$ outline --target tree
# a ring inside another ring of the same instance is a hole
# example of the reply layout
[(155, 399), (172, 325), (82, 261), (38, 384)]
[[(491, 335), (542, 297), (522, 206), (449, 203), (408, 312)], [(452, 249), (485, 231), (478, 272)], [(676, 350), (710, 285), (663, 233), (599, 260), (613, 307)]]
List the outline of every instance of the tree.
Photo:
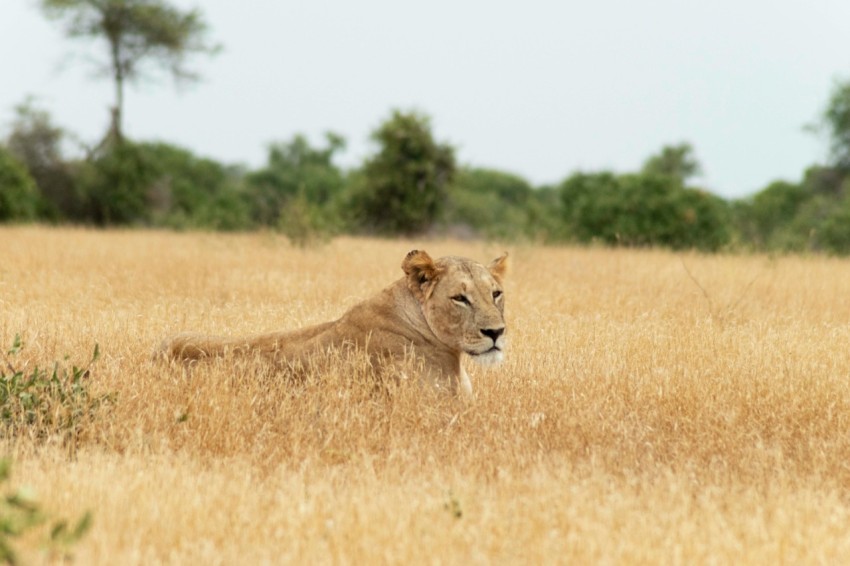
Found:
[(843, 81), (835, 84), (826, 108), (821, 117), (821, 126), (826, 129), (830, 139), (831, 162), (844, 172), (850, 172), (850, 81)]
[(373, 132), (372, 138), (379, 146), (378, 152), (367, 161), (358, 177), (360, 184), (355, 193), (354, 206), (359, 224), (365, 229), (385, 234), (416, 234), (428, 229), (438, 218), (445, 206), (449, 190), (456, 168), (453, 147), (438, 143), (433, 138), (428, 117), (415, 112), (404, 113), (396, 110), (389, 119)]
[(196, 80), (198, 75), (187, 67), (187, 57), (197, 53), (213, 54), (219, 49), (206, 41), (207, 26), (198, 10), (182, 12), (162, 0), (41, 0), (42, 10), (49, 18), (63, 22), (67, 36), (74, 38), (104, 38), (109, 46), (108, 63), (101, 65), (101, 70), (113, 79), (115, 90), (115, 102), (112, 112), (112, 125), (105, 141), (113, 137), (119, 142), (123, 137), (124, 84), (142, 78), (147, 65), (168, 67), (175, 80)]
[(248, 175), (246, 182), (247, 193), (252, 205), (252, 215), (255, 221), (263, 225), (274, 226), (280, 222), (282, 212), (296, 198), (303, 200), (297, 206), (310, 208), (314, 206), (324, 207), (343, 190), (345, 182), (343, 173), (333, 162), (335, 155), (345, 147), (345, 139), (338, 135), (330, 132), (325, 135), (326, 143), (323, 148), (312, 147), (303, 135), (295, 135), (290, 142), (276, 142), (269, 146), (267, 163), (265, 167)]
[(694, 154), (692, 146), (686, 142), (676, 145), (664, 146), (658, 154), (650, 157), (644, 164), (642, 172), (651, 175), (665, 175), (678, 179), (683, 186), (692, 178), (701, 174), (701, 167)]
[(51, 220), (79, 219), (82, 213), (82, 203), (75, 187), (72, 169), (63, 154), (62, 145), (67, 136), (66, 132), (53, 124), (48, 113), (36, 107), (31, 99), (16, 107), (16, 118), (12, 125), (12, 130), (7, 141), (9, 150), (20, 162), (24, 164), (37, 185), (42, 196), (42, 216)]
[(563, 216), (564, 232), (567, 237), (582, 242), (589, 242), (601, 237), (612, 219), (607, 206), (599, 206), (600, 201), (606, 201), (616, 199), (616, 195), (619, 189), (619, 181), (615, 174), (611, 172), (604, 171), (595, 173), (588, 173), (578, 172), (565, 179), (557, 190), (561, 200), (561, 209)]

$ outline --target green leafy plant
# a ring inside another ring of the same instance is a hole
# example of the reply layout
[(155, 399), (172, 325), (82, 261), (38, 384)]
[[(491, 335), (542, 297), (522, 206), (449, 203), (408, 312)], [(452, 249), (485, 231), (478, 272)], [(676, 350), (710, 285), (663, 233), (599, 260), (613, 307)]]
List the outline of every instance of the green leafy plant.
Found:
[[(48, 522), (49, 518), (38, 502), (24, 490), (12, 490), (6, 492), (0, 499), (0, 562), (13, 565), (20, 563), (19, 553), (14, 544), (15, 540)], [(87, 512), (71, 526), (67, 520), (61, 519), (52, 521), (46, 547), (51, 555), (67, 559), (71, 557), (70, 548), (81, 539), (92, 526), (92, 512)], [(1, 459), (0, 464), (0, 483), (5, 483), (10, 479), (11, 465), (9, 459)]]
[(103, 404), (111, 400), (111, 394), (95, 396), (90, 394), (88, 384), (91, 365), (99, 358), (99, 347), (95, 346), (91, 359), (85, 367), (72, 366), (70, 370), (56, 361), (51, 370), (34, 367), (30, 372), (16, 367), (10, 362), (24, 348), (20, 336), (16, 335), (13, 345), (6, 355), (6, 369), (0, 372), (0, 436), (5, 438), (28, 437), (35, 440), (46, 440), (58, 436), (74, 451), (85, 426)]

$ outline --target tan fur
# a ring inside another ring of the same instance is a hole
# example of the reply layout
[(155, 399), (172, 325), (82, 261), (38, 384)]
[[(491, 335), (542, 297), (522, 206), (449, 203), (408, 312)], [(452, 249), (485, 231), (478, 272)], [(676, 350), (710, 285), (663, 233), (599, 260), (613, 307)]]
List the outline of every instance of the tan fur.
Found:
[(334, 349), (359, 348), (381, 362), (406, 362), (413, 356), (421, 369), (420, 379), (433, 386), (466, 396), (472, 396), (471, 384), (461, 365), (461, 354), (467, 354), (480, 361), (497, 362), (502, 358), (505, 328), (502, 283), (507, 267), (507, 253), (486, 266), (466, 258), (444, 257), (435, 261), (424, 251), (413, 250), (403, 259), (402, 266), (405, 275), (376, 295), (354, 306), (337, 320), (294, 331), (266, 334), (243, 338), (225, 338), (182, 334), (164, 341), (157, 354), (172, 360), (194, 360), (230, 354), (258, 354), (270, 357), (275, 363), (305, 366), (317, 355)]

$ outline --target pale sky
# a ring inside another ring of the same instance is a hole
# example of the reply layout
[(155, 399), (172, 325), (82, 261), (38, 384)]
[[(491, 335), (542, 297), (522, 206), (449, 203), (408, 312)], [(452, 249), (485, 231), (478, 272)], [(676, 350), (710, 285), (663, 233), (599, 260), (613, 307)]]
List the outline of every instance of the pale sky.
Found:
[[(633, 171), (665, 144), (690, 141), (705, 171), (697, 183), (725, 197), (750, 195), (775, 179), (798, 180), (807, 166), (826, 159), (826, 141), (803, 130), (821, 113), (835, 80), (850, 78), (850, 3), (846, 0), (668, 0), (524, 1), (439, 0), (412, 3), (399, 0), (308, 0), (296, 2), (266, 0), (173, 0), (180, 8), (200, 7), (223, 51), (213, 59), (197, 58), (193, 64), (205, 79), (192, 87), (176, 89), (169, 77), (127, 89), (124, 130), (133, 139), (167, 141), (220, 161), (258, 167), (265, 162), (267, 145), (304, 132), (313, 143), (323, 143), (322, 133), (331, 129), (347, 138), (348, 148), (338, 163), (353, 167), (374, 149), (368, 136), (395, 108), (419, 110), (431, 116), (436, 137), (455, 146), (460, 163), (514, 172), (536, 185), (559, 182), (576, 171)], [(114, 89), (108, 79), (94, 79), (89, 59), (105, 57), (105, 43), (71, 40), (40, 14), (36, 0), (0, 0), (0, 133), (6, 136), (16, 105), (32, 94), (56, 122), (91, 143), (104, 134)]]

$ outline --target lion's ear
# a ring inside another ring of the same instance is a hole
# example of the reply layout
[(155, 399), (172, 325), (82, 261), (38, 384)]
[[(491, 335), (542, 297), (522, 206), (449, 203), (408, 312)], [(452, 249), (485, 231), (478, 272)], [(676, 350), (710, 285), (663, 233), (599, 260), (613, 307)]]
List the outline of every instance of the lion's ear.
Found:
[(441, 272), (432, 259), (425, 251), (415, 250), (411, 250), (406, 256), (402, 263), (402, 268), (407, 276), (408, 286), (413, 294), (420, 300), (426, 299), (430, 294), (434, 284), (439, 276)]
[(507, 272), (508, 266), (508, 254), (506, 251), (503, 255), (495, 259), (488, 265), (488, 269), (495, 279), (500, 282), (502, 281)]

